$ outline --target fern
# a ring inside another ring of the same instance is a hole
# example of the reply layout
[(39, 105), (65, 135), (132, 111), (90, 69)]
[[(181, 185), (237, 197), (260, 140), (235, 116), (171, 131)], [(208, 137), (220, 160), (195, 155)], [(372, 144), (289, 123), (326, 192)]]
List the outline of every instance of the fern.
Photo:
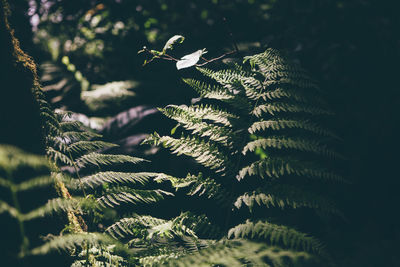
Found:
[[(225, 232), (225, 236), (234, 239), (254, 239), (257, 243), (247, 243), (251, 246), (265, 246), (262, 250), (250, 251), (248, 255), (255, 256), (251, 260), (227, 243), (217, 246), (215, 252), (207, 251), (189, 256), (174, 255), (180, 260), (167, 260), (171, 266), (185, 266), (184, 262), (201, 266), (223, 264), (227, 266), (235, 266), (250, 264), (272, 266), (286, 266), (279, 253), (274, 254), (274, 260), (268, 264), (257, 253), (269, 253), (279, 246), (283, 254), (294, 255), (314, 255), (318, 258), (330, 259), (322, 244), (318, 240), (288, 226), (269, 223), (270, 219), (286, 222), (284, 211), (291, 209), (301, 211), (305, 209), (313, 210), (318, 214), (322, 213), (344, 217), (327, 194), (315, 192), (315, 187), (322, 188), (328, 193), (331, 183), (343, 183), (347, 180), (332, 170), (330, 162), (343, 157), (331, 146), (339, 137), (320, 123), (333, 114), (325, 105), (316, 82), (298, 65), (294, 64), (285, 56), (273, 49), (269, 49), (263, 53), (244, 58), (251, 66), (235, 66), (231, 69), (213, 71), (209, 69), (197, 68), (201, 73), (210, 78), (210, 82), (188, 79), (183, 80), (198, 93), (205, 103), (189, 106), (170, 105), (161, 110), (164, 115), (177, 122), (182, 129), (182, 138), (176, 138), (152, 134), (144, 143), (155, 145), (161, 145), (176, 154), (191, 157), (203, 167), (205, 172), (212, 177), (206, 179), (201, 175), (187, 175), (186, 179), (164, 176), (159, 179), (170, 181), (176, 189), (186, 188), (186, 194), (192, 197), (203, 196), (216, 202), (215, 213), (226, 212), (226, 217), (221, 221), (215, 218), (215, 223)], [(234, 212), (245, 205), (251, 213), (246, 215)], [(256, 205), (258, 210), (274, 208), (282, 212), (270, 211), (254, 212)], [(241, 220), (245, 220), (245, 224), (236, 224)], [(220, 236), (215, 235), (213, 239), (218, 240)], [(315, 259), (307, 256), (303, 259)]]
[(267, 222), (259, 221), (256, 223), (250, 222), (248, 219), (244, 224), (240, 224), (229, 230), (228, 234), (228, 238), (233, 237), (238, 238), (242, 238), (257, 239), (261, 238), (268, 241), (271, 245), (278, 245), (283, 244), (285, 247), (296, 250), (302, 250), (308, 252), (312, 252), (318, 254), (325, 254), (322, 244), (314, 238), (310, 237), (291, 228), (286, 227), (272, 224)]
[(305, 252), (299, 252), (288, 250), (284, 250), (277, 247), (267, 246), (264, 244), (242, 240), (237, 240), (233, 241), (225, 241), (208, 248), (192, 254), (179, 257), (179, 255), (175, 255), (175, 259), (171, 259), (162, 262), (163, 266), (208, 266), (261, 266), (275, 266), (279, 267), (288, 266), (309, 266), (310, 262), (313, 258), (311, 255)]
[(45, 215), (76, 208), (76, 203), (60, 198), (53, 199), (44, 204), (40, 204), (36, 203), (36, 207), (32, 210), (25, 212), (21, 205), (21, 201), (28, 192), (26, 191), (33, 191), (45, 187), (50, 188), (55, 183), (56, 178), (50, 174), (50, 165), (46, 158), (26, 153), (17, 148), (5, 145), (0, 145), (0, 187), (8, 193), (1, 196), (0, 203), (0, 214), (6, 214), (15, 219), (19, 227), (19, 231), (22, 241), (20, 249), (18, 253), (21, 257), (27, 255), (29, 250), (29, 232), (26, 228), (26, 222), (32, 220), (37, 219)]

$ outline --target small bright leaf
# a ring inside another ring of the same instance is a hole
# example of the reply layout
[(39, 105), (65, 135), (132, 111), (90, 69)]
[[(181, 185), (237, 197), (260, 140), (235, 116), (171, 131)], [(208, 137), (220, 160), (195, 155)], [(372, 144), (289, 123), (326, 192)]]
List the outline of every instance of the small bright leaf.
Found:
[(185, 38), (183, 36), (179, 35), (174, 35), (176, 36), (171, 37), (166, 43), (163, 49), (163, 53), (165, 53), (168, 49), (172, 49), (174, 44), (178, 43), (182, 43), (183, 42)]
[(180, 69), (187, 68), (195, 65), (200, 59), (203, 54), (207, 53), (208, 52), (204, 49), (200, 50), (197, 50), (196, 52), (186, 55), (179, 60), (176, 64), (177, 69), (179, 70)]

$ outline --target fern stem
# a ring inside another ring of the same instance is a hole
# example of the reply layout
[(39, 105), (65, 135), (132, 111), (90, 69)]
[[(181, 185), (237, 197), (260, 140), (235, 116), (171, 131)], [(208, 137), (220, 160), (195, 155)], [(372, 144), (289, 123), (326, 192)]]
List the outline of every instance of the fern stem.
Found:
[[(233, 204), (229, 207), (228, 207), (226, 220), (225, 225), (226, 228), (228, 228), (231, 217), (232, 212), (231, 211), (234, 206), (234, 203), (231, 203)], [(235, 167), (235, 173), (238, 173), (240, 169), (240, 167), (241, 161), (243, 157), (239, 156)], [(246, 140), (245, 136), (244, 136), (238, 150), (237, 151), (240, 155), (240, 153), (245, 145), (247, 140)], [(235, 192), (234, 191), (235, 187), (235, 181), (236, 183), (235, 179), (233, 183), (232, 182), (231, 193)], [(257, 107), (259, 100), (260, 102), (260, 97), (259, 99), (257, 99), (254, 105), (251, 110), (252, 110), (256, 107)], [(252, 125), (254, 121), (254, 116), (251, 116), (251, 120), (249, 121), (248, 125)], [(260, 94), (264, 90), (264, 86), (261, 86), (261, 87), (258, 93)]]
[(85, 191), (84, 188), (79, 172), (78, 168), (74, 160), (70, 151), (68, 150), (69, 157), (71, 161), (78, 178), (79, 182), (80, 182), (80, 186), (81, 186), (84, 197), (86, 198), (87, 196)]

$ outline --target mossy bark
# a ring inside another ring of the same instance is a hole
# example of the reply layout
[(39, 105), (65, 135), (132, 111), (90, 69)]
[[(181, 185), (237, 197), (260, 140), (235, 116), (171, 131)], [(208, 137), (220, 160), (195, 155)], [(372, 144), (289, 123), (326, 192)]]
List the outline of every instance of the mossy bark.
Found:
[(25, 53), (20, 48), (19, 41), (15, 38), (14, 33), (9, 24), (8, 17), (10, 14), (9, 6), (6, 0), (0, 0), (0, 130), (0, 143), (5, 143), (17, 146), (27, 151), (38, 153), (43, 153), (44, 149), (39, 106), (33, 92), (40, 89), (35, 63), (32, 58)]

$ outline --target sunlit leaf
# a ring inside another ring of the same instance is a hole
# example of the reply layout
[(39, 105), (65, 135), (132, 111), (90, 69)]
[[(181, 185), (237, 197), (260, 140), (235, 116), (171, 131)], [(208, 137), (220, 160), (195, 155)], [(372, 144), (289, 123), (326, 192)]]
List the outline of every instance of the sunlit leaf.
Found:
[(178, 70), (181, 69), (191, 67), (195, 65), (200, 59), (203, 54), (207, 53), (208, 52), (204, 49), (200, 50), (198, 50), (195, 52), (191, 54), (186, 55), (179, 60), (176, 64), (176, 66)]
[(182, 43), (183, 42), (185, 38), (183, 36), (179, 35), (174, 35), (176, 36), (171, 37), (166, 43), (163, 49), (163, 53), (165, 53), (168, 49), (172, 49), (174, 44), (178, 43)]

